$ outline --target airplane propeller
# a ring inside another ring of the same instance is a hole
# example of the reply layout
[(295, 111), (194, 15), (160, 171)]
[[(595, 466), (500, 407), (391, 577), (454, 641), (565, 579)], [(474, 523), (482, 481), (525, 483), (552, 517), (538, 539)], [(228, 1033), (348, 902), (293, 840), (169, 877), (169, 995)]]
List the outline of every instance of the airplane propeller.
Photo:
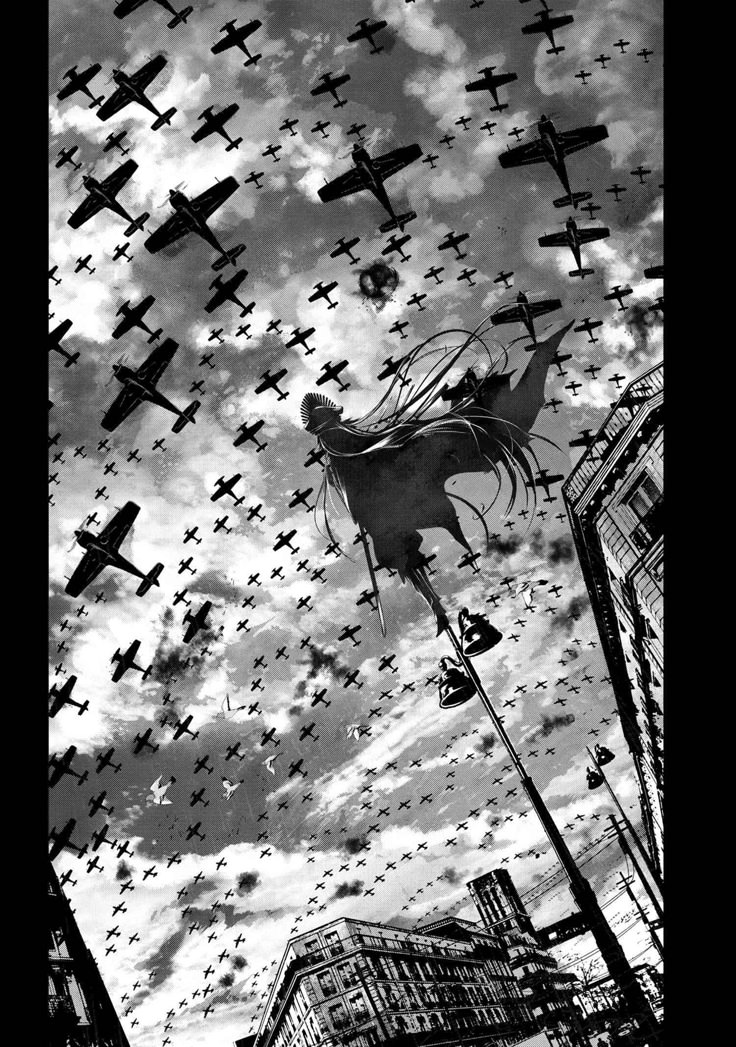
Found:
[(114, 379), (116, 374), (115, 367), (123, 366), (127, 358), (127, 353), (123, 353), (116, 362), (113, 366), (113, 369), (110, 376), (106, 382), (104, 387), (108, 387)]

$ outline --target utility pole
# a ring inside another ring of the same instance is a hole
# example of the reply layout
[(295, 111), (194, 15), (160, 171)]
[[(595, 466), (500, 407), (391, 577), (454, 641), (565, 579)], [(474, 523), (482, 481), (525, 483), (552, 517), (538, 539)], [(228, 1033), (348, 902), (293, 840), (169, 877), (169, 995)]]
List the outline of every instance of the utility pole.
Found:
[(607, 789), (610, 796), (618, 811), (623, 823), (631, 835), (648, 870), (663, 899), (664, 896), (663, 882), (650, 856), (633, 827), (614, 792), (602, 767), (589, 747), (585, 747), (590, 756)]
[[(660, 1030), (648, 1000), (638, 982), (621, 945), (608, 924), (590, 884), (580, 872), (558, 828), (498, 717), (475, 669), (463, 651), (462, 643), (449, 622), (449, 618), (442, 608), (447, 624), (446, 631), (467, 674), (475, 686), (477, 693), (518, 773), (523, 787), (568, 878), (572, 897), (584, 917), (609, 972), (620, 991), (625, 1008), (638, 1025), (649, 1047), (660, 1047)], [(442, 604), (434, 594), (439, 608)]]
[(663, 918), (663, 910), (659, 902), (643, 874), (641, 867), (640, 867), (626, 837), (618, 823), (613, 815), (609, 815), (609, 820), (616, 831), (621, 848), (629, 858), (656, 911), (660, 922)]
[(629, 881), (619, 872), (619, 880), (626, 891), (630, 899), (636, 907), (648, 931), (653, 944), (659, 955), (662, 960), (664, 959), (663, 949), (662, 944), (657, 937), (655, 933), (654, 928), (646, 913), (636, 897), (632, 889)]

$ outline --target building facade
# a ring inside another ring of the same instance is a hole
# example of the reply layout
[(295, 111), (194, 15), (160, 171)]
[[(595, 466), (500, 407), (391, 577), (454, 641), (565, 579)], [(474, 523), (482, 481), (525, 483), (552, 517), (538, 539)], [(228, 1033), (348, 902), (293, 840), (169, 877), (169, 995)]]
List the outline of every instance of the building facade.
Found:
[(316, 930), (290, 940), (272, 986), (256, 1038), (254, 1047), (371, 1047), (378, 1044), (405, 1047), (412, 1045), (512, 1047), (539, 1029), (508, 962), (502, 943), (473, 924), (458, 928), (464, 921), (445, 921), (417, 931), (342, 917)]
[[(602, 1025), (610, 1015), (619, 1016), (622, 1011), (620, 991), (611, 978), (605, 976), (589, 983), (586, 987), (579, 987), (575, 997), (576, 1004), (591, 1027)], [(656, 1016), (661, 1018), (663, 998), (663, 981), (661, 973), (650, 964), (640, 964), (632, 969)]]
[(663, 666), (663, 365), (657, 365), (628, 385), (563, 486), (563, 494), (581, 567), (589, 594), (618, 707), (623, 732), (634, 761), (638, 781), (643, 824), (652, 861), (663, 877)]
[(574, 998), (578, 985), (577, 976), (559, 971), (556, 962), (548, 950), (541, 945), (530, 918), (507, 870), (496, 869), (470, 881), (467, 886), (486, 930), (503, 941), (508, 955), (509, 964), (534, 1015), (553, 1047), (587, 1047), (589, 1042), (583, 1030)]
[(83, 939), (51, 863), (49, 862), (48, 886), (49, 922), (49, 1047), (130, 1047), (95, 962)]

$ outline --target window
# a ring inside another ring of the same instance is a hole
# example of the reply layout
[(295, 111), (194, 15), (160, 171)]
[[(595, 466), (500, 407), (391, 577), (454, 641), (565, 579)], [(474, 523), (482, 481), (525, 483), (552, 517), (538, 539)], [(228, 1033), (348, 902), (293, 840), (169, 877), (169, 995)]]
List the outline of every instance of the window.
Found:
[(359, 984), (358, 979), (350, 964), (344, 964), (336, 968), (344, 987), (349, 988), (358, 984)]
[(342, 953), (344, 950), (339, 938), (337, 931), (326, 932), (324, 936), (330, 955), (336, 955)]
[(319, 974), (317, 979), (321, 993), (325, 997), (334, 995), (336, 993), (337, 989), (334, 978), (331, 971), (324, 971)]
[(338, 1003), (329, 1007), (328, 1012), (329, 1017), (335, 1029), (341, 1029), (350, 1024), (346, 1011), (342, 1003)]
[(654, 479), (650, 474), (645, 472), (633, 489), (629, 491), (625, 498), (625, 503), (638, 519), (638, 525), (632, 533), (632, 539), (640, 550), (644, 550), (661, 536), (663, 531), (662, 509), (663, 505), (663, 495)]
[(369, 1012), (368, 1012), (363, 994), (359, 992), (351, 995), (348, 999), (350, 1006), (357, 1022), (365, 1021), (369, 1016)]

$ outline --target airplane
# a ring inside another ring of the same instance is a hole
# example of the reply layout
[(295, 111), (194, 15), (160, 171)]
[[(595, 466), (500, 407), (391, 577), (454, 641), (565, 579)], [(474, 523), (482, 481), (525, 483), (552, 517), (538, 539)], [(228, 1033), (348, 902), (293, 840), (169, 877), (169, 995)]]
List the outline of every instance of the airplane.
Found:
[(355, 640), (355, 634), (363, 627), (359, 625), (349, 627), (345, 625), (337, 638), (339, 642), (348, 639), (350, 639), (354, 646), (359, 646), (361, 642), (360, 640)]
[(491, 112), (501, 112), (509, 107), (508, 103), (499, 104), (498, 87), (519, 79), (516, 73), (502, 73), (494, 74), (495, 67), (485, 67), (478, 72), (482, 79), (465, 85), (465, 92), (474, 92), (486, 90), (490, 92), (495, 104), (489, 108)]
[(134, 101), (156, 115), (156, 119), (151, 126), (152, 131), (170, 123), (177, 110), (174, 106), (162, 114), (146, 95), (145, 90), (162, 71), (168, 63), (164, 55), (160, 54), (151, 59), (133, 74), (129, 74), (120, 69), (113, 69), (112, 78), (117, 86), (112, 95), (104, 101), (97, 111), (97, 117), (104, 122)]
[(417, 216), (413, 210), (396, 216), (384, 187), (385, 180), (420, 157), (423, 150), (416, 144), (408, 146), (400, 147), (378, 157), (371, 157), (365, 148), (359, 145), (354, 146), (351, 156), (354, 167), (350, 170), (328, 183), (318, 190), (318, 197), (324, 202), (335, 200), (364, 190), (370, 191), (390, 216), (390, 220), (381, 224), (379, 228), (381, 232), (388, 232), (397, 228), (403, 232), (404, 226)]
[(606, 227), (595, 227), (584, 229), (579, 229), (574, 218), (567, 218), (565, 225), (565, 230), (562, 232), (545, 235), (538, 239), (539, 245), (543, 247), (556, 247), (565, 246), (569, 247), (573, 255), (577, 268), (568, 272), (570, 276), (579, 276), (582, 280), (587, 275), (593, 274), (595, 270), (582, 267), (580, 248), (582, 244), (606, 238), (610, 235), (610, 230)]
[(293, 492), (293, 495), (292, 499), (288, 505), (289, 508), (294, 508), (300, 505), (304, 505), (308, 512), (313, 511), (314, 506), (309, 504), (307, 500), (309, 495), (313, 492), (313, 488), (309, 487), (306, 491), (303, 492), (299, 489)]
[(366, 128), (367, 124), (358, 124), (354, 122), (351, 126), (347, 131), (347, 135), (355, 134), (360, 142), (365, 141), (365, 136), (363, 136), (361, 132)]
[(290, 763), (290, 767), (288, 775), (289, 779), (295, 775), (293, 774), (299, 774), (303, 777), (307, 777), (307, 773), (301, 769), (303, 764), (303, 759), (301, 758), (295, 762)]
[(279, 127), (279, 131), (288, 131), (291, 136), (296, 137), (297, 133), (293, 129), (299, 122), (299, 118), (286, 118)]
[(230, 495), (234, 500), (235, 505), (240, 505), (244, 500), (244, 496), (236, 497), (233, 490), (235, 486), (241, 478), (242, 474), (236, 473), (229, 480), (225, 481), (224, 477), (220, 477), (215, 483), (217, 489), (210, 499), (211, 501), (215, 502), (225, 495)]
[[(239, 270), (229, 279), (223, 282), (222, 276), (218, 273), (209, 286), (211, 290), (215, 288), (215, 293), (205, 305), (205, 311), (211, 313), (228, 300), (241, 308), (240, 318), (250, 315), (255, 307), (255, 302), (251, 302), (246, 306), (240, 301), (235, 292), (248, 276), (248, 270)], [(221, 333), (222, 329), (217, 332)]]
[(467, 566), (470, 566), (474, 574), (481, 573), (476, 563), (480, 556), (479, 552), (474, 554), (466, 552), (457, 565), (460, 569)]
[(183, 601), (189, 606), (191, 602), (184, 599), (188, 591), (189, 590), (185, 588), (180, 591), (176, 592), (173, 599), (173, 605), (176, 606), (179, 602)]
[(239, 147), (243, 140), (241, 137), (233, 139), (228, 132), (225, 125), (239, 110), (240, 106), (236, 103), (232, 103), (213, 113), (213, 107), (209, 106), (196, 118), (204, 121), (202, 126), (198, 127), (192, 135), (191, 140), (197, 143), (214, 133), (220, 134), (228, 143), (225, 151), (230, 151)]
[(644, 59), (645, 64), (648, 64), (649, 57), (655, 52), (645, 47), (641, 51), (637, 52), (637, 56)]
[(326, 132), (326, 128), (330, 126), (330, 122), (319, 120), (311, 130), (310, 128), (310, 133), (320, 133), (323, 138), (328, 138), (329, 136)]
[(279, 144), (270, 144), (267, 149), (263, 151), (261, 155), (265, 157), (270, 156), (274, 162), (280, 162), (280, 158), (276, 155), (283, 147)]
[(91, 100), (89, 108), (94, 108), (100, 105), (103, 100), (104, 96), (94, 97), (88, 86), (91, 81), (100, 71), (102, 66), (98, 63), (94, 63), (88, 69), (78, 72), (76, 66), (67, 71), (64, 76), (69, 82), (61, 88), (56, 97), (60, 100), (64, 100), (78, 91), (83, 92)]
[(215, 340), (217, 340), (218, 344), (224, 344), (224, 340), (221, 336), (223, 328), (217, 329), (211, 329), (209, 333), (208, 342)]
[(112, 755), (115, 751), (114, 745), (105, 753), (98, 753), (95, 757), (97, 764), (95, 769), (97, 774), (102, 774), (106, 767), (112, 767), (115, 774), (119, 771), (122, 763), (112, 763)]
[(239, 446), (248, 441), (253, 442), (256, 446), (256, 453), (267, 447), (267, 442), (261, 443), (256, 439), (256, 435), (266, 423), (261, 419), (251, 425), (244, 423), (240, 425), (238, 430), (240, 434), (235, 440), (233, 446)]
[(544, 315), (563, 307), (560, 299), (546, 299), (531, 303), (524, 292), (519, 292), (515, 304), (502, 305), (491, 317), (492, 325), (496, 326), (502, 324), (514, 322), (520, 322), (524, 324), (535, 348), (537, 344), (537, 338), (534, 326), (535, 317)]
[(206, 619), (212, 605), (211, 601), (206, 601), (193, 616), (190, 611), (186, 611), (182, 622), (188, 623), (182, 642), (189, 643), (200, 630), (208, 625)]
[(460, 259), (467, 257), (467, 254), (460, 251), (458, 245), (469, 238), (469, 233), (463, 233), (457, 234), (453, 231), (449, 231), (445, 236), (444, 240), (440, 242), (437, 246), (439, 250), (451, 249), (455, 250), (457, 258)]
[(198, 839), (204, 841), (206, 834), (200, 834), (199, 830), (201, 826), (201, 820), (193, 826), (188, 826), (186, 833), (186, 837), (187, 841), (191, 840), (193, 837), (197, 837)]
[[(164, 8), (175, 17), (167, 23), (167, 28), (173, 28), (182, 23), (186, 24), (187, 19), (194, 9), (192, 6), (184, 7), (181, 11), (177, 11), (169, 0), (154, 0), (158, 5)], [(122, 19), (142, 6), (147, 0), (119, 0), (113, 12), (117, 18)]]
[(398, 322), (397, 320), (389, 330), (389, 333), (398, 333), (402, 340), (409, 337), (403, 333), (405, 327), (409, 326), (409, 321)]
[(57, 278), (55, 275), (58, 269), (58, 265), (53, 265), (49, 270), (48, 274), (48, 278), (53, 281), (57, 285), (62, 282), (61, 278)]
[(135, 660), (140, 644), (140, 640), (134, 640), (123, 655), (118, 648), (111, 659), (112, 663), (117, 662), (118, 664), (113, 674), (112, 678), (113, 682), (118, 682), (129, 669), (134, 669), (142, 673), (142, 680), (145, 681), (151, 673), (153, 666), (149, 665), (146, 669), (136, 664)]
[(596, 438), (590, 429), (583, 429), (575, 440), (569, 442), (569, 447), (582, 447), (587, 448), (591, 446), (596, 442)]
[(644, 269), (643, 274), (646, 279), (664, 279), (664, 264), (658, 264)]
[[(357, 677), (359, 673), (359, 670), (355, 669), (347, 673), (343, 685), (346, 688), (354, 683), (357, 689), (361, 689), (365, 682), (356, 683)], [(366, 728), (362, 733), (368, 733)]]
[(393, 233), (389, 238), (386, 245), (381, 252), (382, 255), (386, 256), (398, 251), (402, 262), (410, 260), (412, 256), (404, 253), (403, 246), (411, 240), (411, 236), (407, 234), (398, 239)]
[(281, 321), (280, 318), (274, 318), (269, 321), (266, 333), (276, 332), (277, 334), (281, 335), (282, 333), (280, 326)]
[(336, 258), (343, 254), (348, 254), (351, 264), (356, 264), (361, 261), (359, 257), (354, 257), (352, 253), (352, 248), (360, 242), (360, 237), (355, 237), (347, 241), (342, 237), (340, 237), (334, 249), (330, 254), (330, 258)]
[[(267, 731), (263, 731), (261, 738), (260, 745), (263, 746), (269, 741), (274, 741), (275, 746), (280, 744), (280, 740), (274, 738), (276, 727), (272, 727)], [(275, 761), (276, 756), (271, 759)]]
[(194, 739), (198, 738), (199, 732), (197, 731), (193, 732), (189, 730), (192, 718), (191, 713), (183, 721), (178, 718), (172, 739), (177, 740), (185, 733), (190, 735)]
[(80, 859), (87, 851), (87, 844), (84, 844), (80, 847), (71, 842), (71, 836), (76, 826), (76, 820), (71, 817), (59, 831), (54, 826), (50, 832), (50, 838), (52, 844), (48, 857), (52, 861), (60, 854), (63, 849), (67, 848), (75, 851)]
[[(555, 354), (551, 362), (558, 367), (558, 375), (561, 377), (567, 376), (567, 372), (562, 369), (562, 364), (568, 360), (572, 359), (572, 354), (560, 354), (558, 350)], [(559, 404), (561, 402), (554, 399), (548, 402), (553, 408), (554, 413), (558, 413), (555, 409)], [(534, 346), (527, 347), (527, 351), (534, 351)]]
[(350, 74), (345, 74), (334, 76), (330, 71), (325, 74), (322, 74), (318, 79), (322, 81), (319, 85), (309, 91), (312, 96), (318, 96), (325, 93), (330, 93), (335, 100), (334, 108), (339, 108), (347, 104), (347, 99), (340, 99), (337, 93), (337, 88), (348, 82), (351, 78)]
[(190, 804), (189, 802), (190, 808), (194, 806), (198, 803), (202, 803), (205, 807), (209, 805), (209, 801), (203, 801), (202, 798), (205, 792), (205, 787), (201, 787), (198, 791), (193, 791), (191, 795)]
[(466, 115), (462, 115), (459, 119), (455, 121), (455, 126), (462, 126), (463, 130), (467, 130), (469, 123), (472, 122), (472, 118)]
[(433, 171), (436, 166), (435, 161), (439, 159), (438, 155), (429, 153), (424, 158), (423, 156), (422, 163), (428, 163)]
[(72, 326), (72, 321), (68, 319), (61, 322), (53, 331), (49, 332), (49, 351), (55, 351), (65, 358), (65, 367), (69, 367), (77, 361), (79, 357), (79, 352), (70, 353), (61, 346), (60, 342)]
[(280, 531), (273, 547), (274, 551), (278, 551), (282, 548), (287, 547), (290, 549), (292, 554), (296, 554), (300, 550), (291, 545), (291, 539), (297, 534), (296, 529), (293, 529), (285, 534)]
[(620, 195), (626, 191), (626, 187), (620, 186), (615, 182), (614, 185), (604, 190), (608, 193), (614, 194), (615, 200), (616, 203), (620, 202)]
[(141, 507), (129, 500), (107, 523), (102, 531), (96, 535), (82, 529), (75, 531), (76, 542), (85, 550), (85, 554), (67, 583), (64, 591), (73, 597), (78, 597), (106, 566), (113, 566), (142, 579), (135, 595), (144, 596), (153, 585), (159, 586), (158, 578), (163, 569), (163, 563), (157, 563), (146, 575), (119, 553), (119, 547), (133, 524)]
[(78, 785), (83, 784), (87, 780), (89, 771), (85, 770), (81, 774), (71, 768), (71, 764), (77, 752), (76, 747), (72, 744), (60, 758), (54, 753), (49, 762), (49, 766), (52, 770), (48, 783), (49, 787), (55, 786), (65, 774), (78, 778)]
[(67, 224), (73, 229), (77, 229), (106, 207), (130, 223), (125, 230), (124, 236), (130, 236), (135, 232), (144, 228), (144, 224), (150, 217), (149, 212), (143, 212), (137, 219), (133, 219), (126, 209), (117, 201), (117, 195), (130, 179), (139, 166), (134, 160), (126, 160), (103, 180), (99, 181), (89, 174), (85, 174), (82, 179), (82, 185), (87, 191), (88, 195), (67, 220)]
[(553, 200), (554, 207), (562, 207), (571, 205), (576, 209), (578, 204), (593, 197), (591, 192), (573, 193), (570, 187), (565, 160), (565, 156), (608, 138), (608, 129), (602, 125), (586, 126), (558, 133), (552, 120), (543, 114), (537, 125), (539, 138), (511, 149), (499, 155), (499, 163), (502, 168), (512, 168), (518, 166), (547, 162), (551, 165), (566, 192), (566, 196)]
[(238, 188), (238, 183), (234, 177), (230, 176), (215, 183), (197, 197), (190, 199), (179, 190), (169, 190), (169, 201), (175, 213), (147, 238), (144, 245), (149, 252), (154, 253), (168, 246), (189, 233), (196, 233), (219, 252), (219, 256), (211, 266), (217, 272), (229, 263), (235, 265), (238, 257), (245, 249), (245, 244), (238, 244), (234, 248), (226, 250), (221, 245), (218, 238), (208, 225), (206, 219), (216, 211)]
[(127, 252), (128, 247), (130, 246), (128, 240), (124, 244), (115, 246), (111, 260), (116, 261), (124, 257), (129, 263), (133, 260), (133, 256), (129, 255)]
[(633, 293), (632, 288), (627, 285), (624, 289), (619, 285), (615, 285), (609, 293), (603, 295), (604, 300), (609, 301), (617, 301), (619, 311), (626, 311), (627, 307), (623, 305), (623, 299)]
[(89, 798), (88, 803), (90, 809), (88, 813), (90, 817), (94, 817), (101, 809), (107, 814), (112, 814), (115, 808), (113, 806), (109, 807), (105, 805), (106, 791), (102, 791), (98, 796)]
[(384, 361), (384, 368), (377, 376), (377, 380), (383, 380), (397, 373), (405, 361), (407, 356), (405, 356), (394, 362), (391, 356)]
[(359, 28), (347, 37), (347, 42), (358, 42), (361, 40), (365, 40), (370, 43), (370, 54), (378, 54), (385, 50), (383, 46), (376, 47), (374, 40), (374, 36), (381, 30), (387, 27), (387, 22), (382, 20), (372, 22), (368, 19), (363, 18), (356, 23)]
[(82, 715), (89, 707), (89, 700), (80, 703), (71, 698), (71, 693), (77, 680), (76, 675), (70, 675), (61, 688), (57, 688), (56, 684), (52, 684), (51, 688), (49, 692), (49, 697), (53, 699), (49, 712), (49, 717), (53, 718), (65, 705), (73, 705), (79, 709), (78, 715)]
[(652, 173), (650, 169), (646, 169), (640, 164), (638, 167), (630, 172), (633, 175), (639, 177), (640, 184), (644, 184), (645, 180), (644, 176)]
[(317, 723), (313, 722), (306, 726), (302, 726), (300, 730), (299, 741), (305, 740), (308, 737), (316, 741), (319, 737), (318, 735), (314, 735), (313, 731)]
[(444, 282), (439, 278), (439, 274), (444, 271), (444, 267), (440, 267), (432, 266), (424, 275), (424, 279), (429, 279), (433, 278), (437, 284)]
[(333, 365), (331, 361), (323, 365), (321, 369), (324, 373), (317, 379), (315, 384), (318, 386), (322, 385), (331, 380), (335, 381), (342, 392), (349, 388), (351, 383), (343, 383), (339, 376), (342, 371), (348, 366), (348, 361), (344, 360)]
[(336, 281), (332, 281), (325, 286), (320, 280), (314, 287), (314, 293), (308, 297), (308, 302), (314, 302), (324, 298), (328, 303), (328, 309), (334, 309), (339, 303), (331, 301), (329, 295), (338, 285)]
[(312, 571), (311, 578), (314, 581), (319, 581), (323, 584), (326, 584), (326, 580), (324, 576), (324, 568), (320, 568)]
[(593, 344), (599, 341), (592, 333), (592, 331), (604, 325), (603, 322), (598, 320), (593, 320), (589, 317), (585, 317), (583, 321), (577, 326), (572, 329), (577, 333), (587, 333), (589, 338), (589, 342)]
[(278, 393), (278, 401), (284, 400), (289, 394), (289, 392), (282, 392), (278, 387), (278, 382), (288, 374), (287, 368), (283, 368), (272, 375), (268, 369), (260, 376), (262, 382), (255, 389), (256, 394), (260, 394), (270, 389)]
[(393, 674), (398, 672), (397, 666), (396, 668), (393, 663), (396, 656), (394, 653), (389, 656), (383, 656), (380, 661), (377, 670), (382, 671), (389, 669)]
[(372, 610), (377, 610), (377, 605), (376, 596), (374, 592), (366, 589), (362, 591), (360, 596), (356, 602), (356, 606), (360, 606), (366, 603), (370, 606)]
[(611, 62), (611, 57), (605, 55), (602, 53), (593, 59), (593, 61), (601, 65), (601, 69), (605, 70), (607, 63)]
[(236, 46), (248, 57), (243, 66), (255, 65), (262, 58), (261, 54), (252, 55), (244, 42), (262, 25), (261, 20), (255, 19), (238, 27), (235, 20), (228, 22), (219, 31), (225, 34), (224, 38), (216, 42), (210, 49), (214, 55)]
[(190, 540), (194, 540), (196, 544), (201, 544), (202, 539), (197, 537), (198, 525), (196, 525), (192, 528), (185, 529), (185, 535), (183, 541), (184, 544), (187, 544)]
[(306, 349), (305, 355), (310, 355), (315, 352), (315, 348), (307, 346), (307, 338), (315, 333), (315, 328), (309, 328), (303, 332), (298, 327), (295, 328), (289, 341), (285, 343), (285, 348), (292, 348), (300, 345)]
[(228, 518), (227, 514), (223, 517), (216, 519), (215, 524), (213, 529), (213, 533), (218, 533), (219, 531), (224, 529), (226, 533), (231, 533), (233, 529), (232, 527), (228, 528), (226, 525)]
[(585, 86), (588, 78), (589, 78), (593, 75), (591, 72), (581, 69), (578, 73), (574, 74), (575, 78), (580, 79), (583, 86)]
[(82, 165), (74, 162), (73, 155), (78, 151), (78, 146), (74, 145), (74, 146), (63, 149), (57, 154), (59, 158), (54, 166), (58, 169), (69, 163), (75, 171), (81, 169)]
[(450, 143), (455, 140), (455, 136), (449, 135), (449, 133), (444, 136), (444, 137), (440, 139), (440, 143), (445, 144), (449, 148), (447, 149), (452, 149), (453, 147)]
[(554, 37), (554, 30), (561, 28), (574, 22), (573, 15), (552, 15), (547, 4), (547, 0), (542, 0), (543, 6), (542, 10), (535, 13), (535, 17), (538, 21), (522, 27), (522, 34), (531, 35), (544, 33), (552, 46), (545, 52), (550, 55), (556, 55), (565, 50), (564, 45), (556, 45)]
[[(530, 488), (534, 486), (543, 488), (546, 496), (544, 501), (549, 502), (557, 500), (550, 496), (550, 486), (554, 483), (562, 482), (565, 478), (561, 474), (553, 475), (549, 475), (549, 471), (545, 468), (538, 469), (538, 474), (533, 484), (527, 480), (526, 485)], [(522, 586), (517, 586), (516, 595), (521, 591)], [(540, 580), (536, 585), (546, 584)], [(529, 583), (521, 583), (528, 587)]]
[(103, 148), (103, 152), (108, 152), (114, 149), (119, 149), (123, 155), (127, 155), (130, 150), (124, 148), (122, 142), (126, 139), (127, 133), (125, 130), (121, 130), (117, 134), (111, 133), (108, 135), (106, 140), (107, 144)]
[(410, 299), (407, 300), (407, 305), (417, 305), (420, 311), (424, 311), (425, 307), (421, 305), (422, 300), (428, 296), (425, 294), (419, 294), (415, 292)]
[(472, 269), (464, 268), (461, 273), (457, 277), (457, 281), (467, 280), (469, 286), (476, 286), (475, 282), (472, 280), (472, 276), (477, 273), (477, 269)]
[(151, 742), (150, 740), (152, 732), (152, 728), (150, 727), (142, 734), (136, 734), (134, 739), (133, 748), (134, 753), (137, 754), (141, 752), (144, 747), (148, 747), (151, 751), (155, 752), (159, 750), (159, 745)]
[(96, 272), (96, 268), (88, 266), (91, 259), (91, 254), (89, 254), (84, 258), (79, 258), (76, 260), (74, 272), (78, 273), (84, 270), (88, 271), (91, 274)]
[(103, 429), (111, 433), (140, 405), (145, 402), (150, 402), (176, 415), (171, 431), (179, 434), (188, 423), (196, 424), (195, 416), (200, 406), (200, 401), (194, 400), (184, 409), (178, 408), (157, 389), (157, 384), (178, 349), (178, 343), (168, 337), (161, 345), (153, 349), (149, 356), (134, 370), (121, 363), (113, 364), (113, 374), (123, 387), (106, 411), (100, 423)]

